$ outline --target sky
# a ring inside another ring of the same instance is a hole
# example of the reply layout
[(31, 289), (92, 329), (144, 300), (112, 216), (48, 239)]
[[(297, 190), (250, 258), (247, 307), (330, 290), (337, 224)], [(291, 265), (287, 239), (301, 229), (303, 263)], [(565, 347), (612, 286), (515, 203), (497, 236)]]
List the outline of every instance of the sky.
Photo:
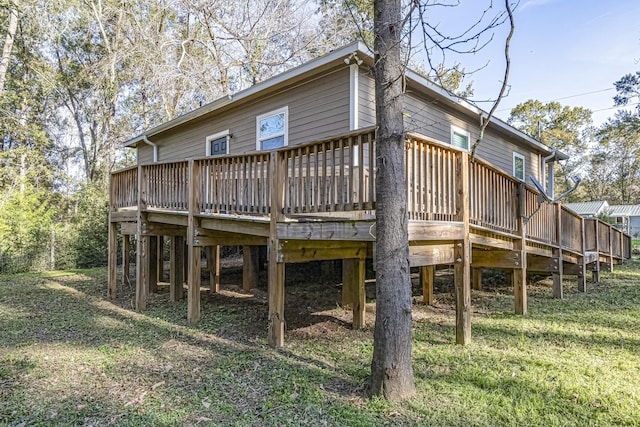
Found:
[[(614, 82), (626, 74), (640, 71), (640, 0), (521, 0), (514, 14), (516, 28), (511, 43), (511, 67), (509, 82), (511, 86), (508, 97), (502, 100), (496, 115), (506, 120), (512, 107), (529, 99), (536, 99), (545, 102), (555, 100), (564, 105), (586, 107), (593, 111), (594, 124), (599, 125), (615, 114), (618, 108), (613, 108)], [(494, 39), (480, 53), (463, 55), (458, 58), (448, 57), (449, 61), (456, 59), (469, 71), (490, 64), (467, 78), (473, 81), (474, 100), (496, 99), (504, 73), (504, 41), (509, 28), (505, 25), (495, 32)], [(467, 27), (476, 21), (489, 0), (460, 0), (460, 6), (434, 11), (432, 18), (441, 24), (441, 29), (454, 29)], [(504, 5), (502, 1), (494, 0), (492, 15)], [(479, 102), (479, 106), (486, 110), (490, 108), (490, 104)]]

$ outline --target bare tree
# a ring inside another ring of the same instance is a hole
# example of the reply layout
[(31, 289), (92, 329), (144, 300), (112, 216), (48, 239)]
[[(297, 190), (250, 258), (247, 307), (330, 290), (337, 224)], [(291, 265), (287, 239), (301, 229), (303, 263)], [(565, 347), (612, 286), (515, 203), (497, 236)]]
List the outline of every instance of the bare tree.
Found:
[(9, 10), (9, 19), (5, 41), (3, 45), (2, 56), (0, 62), (0, 94), (3, 90), (7, 71), (9, 66), (13, 44), (14, 38), (17, 30), (18, 20), (18, 12), (15, 4), (11, 3)]

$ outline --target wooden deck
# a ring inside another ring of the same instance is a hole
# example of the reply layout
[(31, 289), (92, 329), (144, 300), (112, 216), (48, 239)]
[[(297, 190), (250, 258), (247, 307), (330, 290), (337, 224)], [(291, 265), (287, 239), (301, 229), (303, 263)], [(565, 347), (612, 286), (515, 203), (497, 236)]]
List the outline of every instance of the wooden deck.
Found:
[[(144, 310), (148, 293), (156, 291), (158, 236), (171, 239), (171, 300), (181, 299), (186, 282), (189, 322), (198, 322), (200, 315), (201, 250), (205, 247), (208, 260), (217, 265), (220, 245), (244, 245), (244, 288), (250, 288), (255, 281), (255, 247), (268, 247), (269, 343), (274, 346), (284, 345), (284, 264), (320, 260), (343, 260), (344, 279), (343, 300), (352, 306), (354, 328), (364, 325), (364, 261), (374, 256), (376, 236), (375, 207), (375, 143), (374, 131), (370, 129), (329, 140), (262, 153), (149, 164), (116, 171), (111, 176), (109, 244), (109, 295), (115, 296), (117, 287), (117, 235), (136, 235), (136, 308)], [(577, 276), (580, 291), (586, 291), (586, 271), (591, 270), (597, 282), (598, 272), (630, 257), (631, 238), (600, 220), (584, 219), (559, 204), (542, 203), (537, 190), (480, 160), (471, 161), (468, 154), (416, 135), (409, 135), (406, 146), (407, 198), (410, 264), (421, 269), (425, 302), (431, 303), (434, 265), (454, 265), (457, 315), (457, 343), (466, 343), (470, 338), (470, 299), (472, 274), (478, 284), (482, 268), (506, 269), (512, 271), (515, 313), (527, 313), (526, 273), (530, 272), (553, 274), (555, 297), (562, 298), (562, 275)], [(216, 267), (212, 280), (213, 292), (218, 288), (219, 271)], [(128, 254), (129, 239), (124, 240), (123, 254)]]

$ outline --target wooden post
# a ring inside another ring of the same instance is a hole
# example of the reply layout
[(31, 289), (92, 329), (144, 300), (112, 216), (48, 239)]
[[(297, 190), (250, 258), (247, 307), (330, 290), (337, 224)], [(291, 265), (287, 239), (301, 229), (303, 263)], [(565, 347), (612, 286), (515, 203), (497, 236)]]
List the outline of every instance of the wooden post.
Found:
[(526, 225), (525, 221), (526, 213), (526, 189), (524, 183), (520, 183), (517, 192), (518, 202), (518, 230), (520, 239), (514, 242), (514, 250), (519, 250), (520, 264), (519, 268), (514, 269), (510, 272), (514, 295), (514, 312), (519, 315), (526, 315), (528, 310), (527, 291), (527, 265), (526, 242)]
[(599, 220), (596, 219), (594, 222), (595, 226), (595, 231), (596, 249), (595, 247), (596, 255), (596, 260), (594, 264), (594, 268), (592, 271), (592, 282), (597, 284), (600, 280), (600, 252), (599, 229)]
[(157, 266), (156, 270), (157, 282), (163, 282), (164, 276), (164, 236), (157, 236)]
[(422, 287), (423, 293), (423, 302), (428, 305), (433, 305), (434, 302), (433, 287), (435, 280), (435, 266), (431, 265), (427, 266), (420, 266), (420, 279)]
[(146, 198), (146, 189), (145, 182), (146, 176), (142, 174), (145, 170), (142, 166), (138, 166), (138, 189), (137, 212), (137, 224), (136, 235), (137, 239), (136, 246), (136, 295), (135, 299), (136, 303), (136, 309), (141, 311), (146, 309), (147, 289), (147, 269), (145, 266), (146, 262), (147, 248), (146, 242), (148, 237), (142, 235), (143, 221), (146, 219), (143, 210), (147, 207), (143, 205)]
[(182, 268), (184, 277), (183, 278), (183, 283), (188, 283), (188, 278), (189, 271), (188, 267), (189, 263), (188, 239), (186, 238), (184, 239), (183, 254), (183, 266)]
[(109, 221), (108, 238), (108, 297), (112, 299), (116, 298), (117, 288), (117, 223)]
[(477, 290), (482, 290), (482, 269), (480, 268), (473, 268), (472, 271), (472, 289)]
[(249, 291), (253, 288), (257, 287), (258, 277), (258, 269), (257, 254), (256, 247), (252, 246), (248, 246), (244, 245), (243, 248), (243, 274), (242, 278), (243, 282), (243, 290)]
[(563, 299), (563, 289), (562, 285), (563, 277), (563, 265), (562, 244), (561, 246), (562, 238), (561, 206), (559, 203), (555, 205), (556, 219), (556, 231), (557, 247), (553, 251), (554, 262), (556, 263), (555, 270), (552, 274), (553, 278), (553, 297), (557, 299)]
[(200, 292), (201, 270), (201, 246), (195, 246), (195, 234), (197, 226), (195, 215), (197, 210), (197, 195), (199, 188), (199, 176), (194, 159), (189, 160), (189, 181), (188, 202), (189, 206), (188, 215), (188, 230), (187, 234), (188, 254), (188, 292), (187, 301), (188, 305), (187, 312), (187, 321), (190, 325), (196, 323), (200, 320)]
[(354, 283), (351, 279), (353, 270), (354, 270), (355, 259), (343, 259), (342, 262), (342, 306), (345, 307), (352, 305), (352, 298), (354, 294), (352, 287)]
[(210, 283), (210, 289), (212, 293), (218, 293), (220, 286), (220, 248), (219, 244), (214, 246), (207, 246), (205, 250), (206, 257), (207, 261), (207, 267), (209, 271)]
[(170, 264), (170, 301), (175, 302), (181, 300), (183, 297), (184, 269), (184, 238), (181, 236), (172, 236), (171, 239)]
[(123, 272), (122, 277), (123, 281), (123, 285), (130, 285), (129, 275), (130, 271), (130, 235), (123, 235), (122, 259), (123, 261)]
[(464, 239), (455, 242), (454, 251), (454, 257), (455, 261), (454, 270), (454, 283), (456, 298), (456, 343), (464, 345), (471, 341), (471, 280), (470, 263), (471, 251), (469, 221), (469, 159), (467, 153), (457, 153), (456, 178), (457, 197), (456, 204), (459, 210), (458, 215), (464, 226)]
[(609, 245), (608, 249), (609, 257), (609, 263), (608, 270), (609, 272), (613, 272), (614, 259), (613, 254), (613, 245), (614, 233), (612, 225), (608, 225), (609, 229)]
[(342, 259), (342, 278), (343, 282), (342, 295), (342, 303), (343, 307), (350, 305), (352, 309), (353, 316), (352, 329), (362, 329), (365, 325), (365, 306), (366, 302), (365, 285), (365, 259)]
[(366, 301), (365, 288), (365, 259), (343, 259), (342, 263), (343, 267), (342, 273), (343, 279), (343, 289), (342, 293), (343, 299), (343, 306), (351, 305), (353, 316), (353, 321), (352, 323), (353, 329), (362, 329), (365, 325), (365, 305)]
[(585, 231), (585, 221), (582, 217), (580, 221), (581, 231), (581, 251), (582, 257), (579, 258), (579, 271), (577, 281), (578, 291), (582, 292), (586, 292), (586, 271), (585, 254), (586, 250)]
[(148, 274), (149, 281), (149, 285), (148, 289), (150, 294), (157, 292), (158, 275), (158, 260), (159, 256), (158, 254), (159, 250), (158, 245), (158, 236), (148, 236), (147, 239), (149, 249), (147, 259), (149, 275)]
[(365, 280), (365, 259), (356, 259), (354, 263), (351, 275), (351, 279), (353, 283), (352, 290), (352, 324), (353, 329), (362, 329), (365, 325), (365, 309), (366, 303)]
[(271, 347), (277, 348), (284, 346), (284, 296), (285, 265), (279, 257), (279, 242), (277, 234), (277, 222), (284, 219), (283, 209), (284, 203), (284, 173), (287, 165), (281, 164), (278, 151), (273, 151), (270, 155), (269, 173), (271, 194), (270, 209), (269, 257), (268, 278), (268, 298), (269, 304), (268, 327), (268, 342)]

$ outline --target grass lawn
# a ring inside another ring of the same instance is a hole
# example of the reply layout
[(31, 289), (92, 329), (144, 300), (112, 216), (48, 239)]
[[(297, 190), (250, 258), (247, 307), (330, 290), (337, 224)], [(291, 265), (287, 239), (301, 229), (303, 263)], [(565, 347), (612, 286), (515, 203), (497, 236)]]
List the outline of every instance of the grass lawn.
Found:
[[(364, 397), (372, 351), (372, 327), (357, 332), (349, 329), (350, 313), (336, 305), (340, 291), (335, 283), (321, 281), (315, 273), (302, 275), (319, 283), (287, 282), (287, 322), (286, 348), (276, 352), (266, 345), (267, 296), (263, 288), (249, 295), (238, 289), (238, 272), (223, 276), (223, 291), (217, 295), (203, 294), (202, 322), (194, 327), (186, 327), (186, 303), (169, 304), (166, 287), (150, 299), (146, 313), (132, 311), (129, 288), (114, 301), (106, 299), (106, 271), (102, 269), (7, 276), (0, 276), (0, 425), (22, 426), (193, 425), (334, 425), (555, 426), (640, 425), (640, 263), (635, 263), (602, 275), (600, 284), (588, 284), (588, 294), (578, 293), (573, 281), (565, 281), (565, 300), (552, 300), (549, 279), (533, 283), (529, 289), (529, 314), (523, 318), (512, 314), (511, 290), (495, 280), (482, 291), (473, 291), (472, 344), (464, 347), (455, 345), (453, 294), (447, 277), (439, 274), (435, 307), (414, 303), (414, 338), (413, 357), (417, 396), (399, 404)], [(375, 305), (368, 299), (367, 322), (373, 323)]]

